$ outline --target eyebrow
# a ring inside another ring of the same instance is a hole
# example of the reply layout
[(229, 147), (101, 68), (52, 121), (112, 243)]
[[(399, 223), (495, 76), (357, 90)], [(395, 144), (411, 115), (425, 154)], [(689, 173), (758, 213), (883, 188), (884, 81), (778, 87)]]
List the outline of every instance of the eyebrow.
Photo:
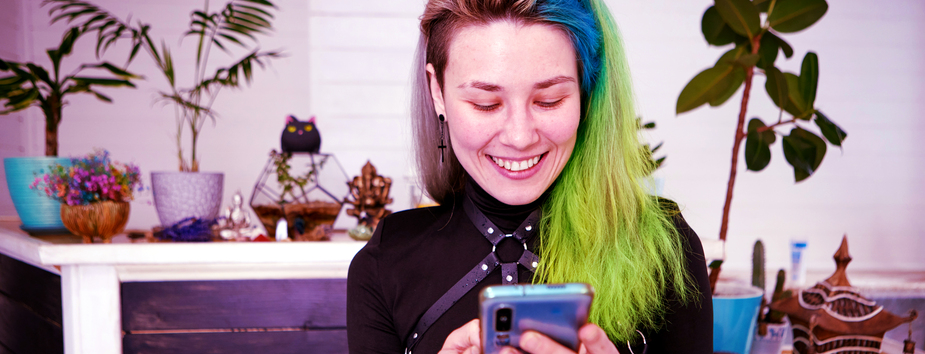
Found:
[(464, 88), (468, 86), (490, 92), (495, 92), (502, 91), (501, 87), (497, 85), (479, 81), (473, 81), (468, 83), (464, 83), (458, 86), (460, 88)]
[(571, 82), (577, 82), (574, 78), (567, 76), (559, 76), (554, 78), (537, 83), (534, 85), (534, 89), (544, 89), (555, 85), (560, 83)]
[[(501, 86), (480, 81), (470, 81), (472, 82), (460, 84), (457, 88), (464, 88), (468, 86), (474, 88), (490, 92), (498, 92), (504, 90)], [(553, 78), (539, 82), (534, 85), (534, 89), (543, 89), (548, 88), (557, 84), (568, 82), (577, 82), (575, 78), (567, 76), (558, 76)]]

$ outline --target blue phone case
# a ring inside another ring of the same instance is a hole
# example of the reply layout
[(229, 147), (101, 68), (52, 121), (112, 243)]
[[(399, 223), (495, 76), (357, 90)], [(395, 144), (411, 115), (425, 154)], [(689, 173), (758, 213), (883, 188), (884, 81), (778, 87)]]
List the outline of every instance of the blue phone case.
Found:
[(522, 333), (528, 330), (533, 330), (543, 334), (577, 352), (579, 344), (577, 333), (581, 326), (587, 323), (590, 306), (593, 298), (593, 290), (590, 285), (581, 283), (569, 283), (567, 284), (504, 285), (486, 287), (480, 294), (480, 318), (483, 353), (490, 354), (499, 352), (502, 347), (509, 346), (517, 347)]

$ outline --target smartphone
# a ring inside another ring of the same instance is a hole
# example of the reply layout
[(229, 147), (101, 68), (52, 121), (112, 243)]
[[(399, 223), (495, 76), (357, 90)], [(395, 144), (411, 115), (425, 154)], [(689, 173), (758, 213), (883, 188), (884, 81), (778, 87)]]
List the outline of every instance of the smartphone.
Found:
[(519, 343), (522, 333), (528, 330), (534, 330), (577, 352), (579, 348), (578, 331), (587, 322), (591, 303), (593, 299), (593, 289), (590, 285), (582, 283), (567, 283), (565, 284), (508, 285), (488, 286), (482, 290), (479, 297), (480, 305), (481, 343), (485, 354), (498, 353), (504, 346), (511, 346), (519, 349)]

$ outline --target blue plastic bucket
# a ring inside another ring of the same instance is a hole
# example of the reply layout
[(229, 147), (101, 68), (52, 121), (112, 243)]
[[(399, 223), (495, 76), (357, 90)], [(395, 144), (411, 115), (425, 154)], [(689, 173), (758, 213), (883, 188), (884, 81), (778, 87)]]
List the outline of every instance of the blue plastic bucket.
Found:
[(56, 163), (66, 166), (71, 164), (70, 158), (54, 157), (15, 157), (4, 159), (4, 167), (8, 188), (16, 210), (22, 223), (21, 228), (25, 231), (33, 234), (52, 233), (69, 233), (62, 223), (60, 216), (60, 203), (48, 197), (42, 192), (28, 188), (37, 177), (43, 176), (48, 170), (49, 165)]
[(729, 283), (719, 283), (713, 298), (714, 321), (713, 328), (713, 344), (714, 352), (725, 352), (743, 354), (749, 354), (757, 324), (757, 317), (763, 292), (760, 288), (749, 285)]

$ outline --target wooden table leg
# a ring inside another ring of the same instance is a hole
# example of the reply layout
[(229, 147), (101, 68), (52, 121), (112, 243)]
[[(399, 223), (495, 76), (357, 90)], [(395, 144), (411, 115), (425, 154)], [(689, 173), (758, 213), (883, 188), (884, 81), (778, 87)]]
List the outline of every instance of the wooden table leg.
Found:
[(115, 267), (104, 265), (71, 265), (62, 267), (61, 273), (64, 344), (66, 354), (122, 354), (122, 341), (119, 282)]

